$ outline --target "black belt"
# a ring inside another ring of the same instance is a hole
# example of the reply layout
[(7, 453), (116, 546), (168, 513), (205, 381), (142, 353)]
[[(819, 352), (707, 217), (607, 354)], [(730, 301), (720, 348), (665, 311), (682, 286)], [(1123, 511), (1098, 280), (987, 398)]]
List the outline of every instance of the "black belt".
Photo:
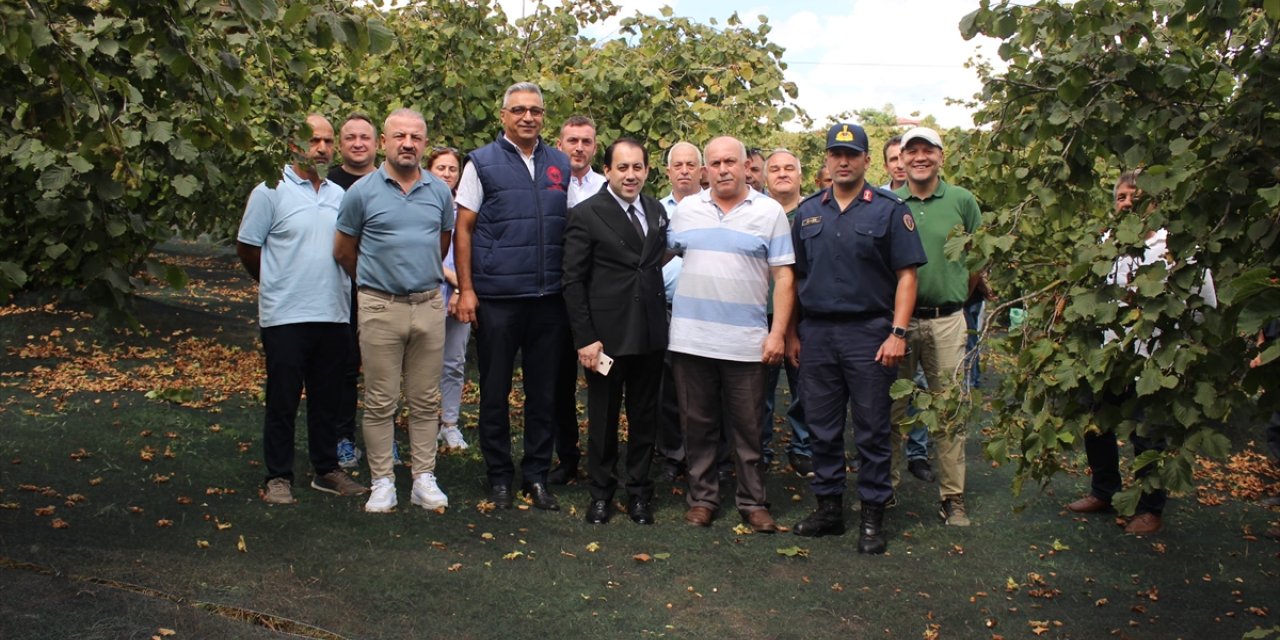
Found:
[(803, 317), (832, 322), (839, 322), (862, 321), (880, 318), (888, 318), (892, 315), (890, 311), (847, 312), (843, 313), (839, 312), (821, 313), (817, 313), (806, 311), (803, 313)]
[(934, 319), (949, 316), (961, 310), (963, 306), (960, 302), (951, 304), (942, 305), (935, 307), (916, 307), (913, 312), (912, 317), (919, 319)]
[(361, 286), (358, 291), (389, 301), (415, 304), (419, 304), (434, 298), (439, 295), (439, 289), (434, 289), (427, 291), (398, 295), (367, 287)]

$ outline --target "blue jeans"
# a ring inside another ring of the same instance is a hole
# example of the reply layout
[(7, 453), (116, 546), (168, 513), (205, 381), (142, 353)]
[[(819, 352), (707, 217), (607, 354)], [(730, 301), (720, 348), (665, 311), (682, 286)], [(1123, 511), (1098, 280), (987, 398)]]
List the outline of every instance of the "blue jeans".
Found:
[[(786, 414), (793, 436), (787, 451), (791, 455), (811, 456), (810, 441), (810, 432), (805, 422), (805, 415), (799, 392), (799, 369), (785, 361), (785, 367), (790, 396), (790, 402)], [(770, 446), (772, 440), (776, 390), (783, 366), (766, 366), (765, 388), (761, 434), (762, 449), (765, 463), (772, 462), (772, 453)]]
[(461, 396), (465, 382), (465, 372), (466, 352), (471, 330), (471, 324), (460, 322), (448, 315), (446, 319), (443, 359), (443, 369), (441, 379), (441, 426), (457, 426), (459, 419)]

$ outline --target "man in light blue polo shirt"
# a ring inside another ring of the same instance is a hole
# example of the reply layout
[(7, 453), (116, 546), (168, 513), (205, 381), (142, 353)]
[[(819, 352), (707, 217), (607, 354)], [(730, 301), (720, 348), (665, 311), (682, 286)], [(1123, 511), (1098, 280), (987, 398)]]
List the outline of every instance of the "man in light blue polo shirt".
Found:
[(440, 409), (439, 383), (443, 364), (445, 309), (439, 286), (443, 280), (442, 256), (447, 255), (455, 219), (450, 189), (442, 181), (420, 167), (426, 144), (426, 124), (419, 112), (400, 108), (387, 117), (381, 137), (386, 159), (379, 169), (352, 186), (342, 201), (334, 244), (334, 257), (357, 282), (359, 337), (365, 383), (363, 434), (373, 482), (371, 495), (364, 508), (368, 512), (388, 512), (397, 505), (392, 456), (395, 413), (402, 386), (409, 411), (409, 430), (413, 475), (411, 503), (429, 509), (448, 507), (447, 496), (440, 490), (434, 473)]
[(267, 476), (263, 500), (272, 504), (293, 504), (292, 490), (296, 415), (304, 385), (308, 402), (307, 420), (309, 453), (315, 476), (310, 486), (318, 490), (341, 495), (358, 495), (367, 491), (339, 469), (336, 450), (342, 370), (349, 346), (349, 279), (331, 256), (332, 234), (343, 189), (322, 178), (318, 170), (332, 159), (334, 132), (326, 118), (312, 114), (306, 120), (309, 139), (306, 152), (291, 144), (296, 162), (286, 166), (276, 188), (259, 183), (249, 197), (237, 237), (237, 252), (248, 274), (259, 282), (259, 318), (267, 375), (263, 445)]

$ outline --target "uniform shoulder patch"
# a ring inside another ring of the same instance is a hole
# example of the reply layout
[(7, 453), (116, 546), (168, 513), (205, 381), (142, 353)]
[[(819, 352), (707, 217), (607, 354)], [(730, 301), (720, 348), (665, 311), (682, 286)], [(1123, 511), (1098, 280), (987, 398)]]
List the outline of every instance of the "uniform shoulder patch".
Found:
[(822, 215), (815, 215), (803, 218), (802, 217), (801, 224), (802, 227), (806, 227), (814, 224), (818, 224), (822, 222)]
[(910, 212), (903, 214), (902, 222), (905, 228), (910, 232), (914, 232), (916, 227), (915, 223), (914, 218)]

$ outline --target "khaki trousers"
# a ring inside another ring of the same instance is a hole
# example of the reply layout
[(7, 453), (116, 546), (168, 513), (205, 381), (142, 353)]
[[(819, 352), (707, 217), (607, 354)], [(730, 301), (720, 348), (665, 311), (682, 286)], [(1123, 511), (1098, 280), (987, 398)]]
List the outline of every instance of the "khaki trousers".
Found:
[[(910, 352), (899, 365), (899, 379), (913, 380), (918, 366), (924, 370), (930, 392), (939, 392), (955, 386), (958, 374), (963, 381), (964, 371), (958, 368), (965, 355), (967, 326), (962, 312), (958, 311), (948, 316), (934, 319), (912, 319), (909, 326), (908, 343)], [(966, 429), (954, 435), (930, 433), (934, 441), (940, 495), (941, 499), (964, 494), (965, 482), (965, 451)], [(903, 446), (894, 446), (893, 451), (892, 484), (897, 487), (904, 465)], [(896, 426), (905, 421), (909, 399), (894, 401), (892, 412), (892, 423)]]
[(393, 476), (392, 448), (394, 437), (394, 420), (403, 380), (403, 395), (409, 411), (408, 426), (413, 474), (435, 471), (440, 408), (440, 379), (442, 371), (445, 330), (445, 308), (438, 290), (424, 295), (424, 300), (414, 303), (390, 299), (380, 294), (360, 291), (358, 295), (359, 313), (359, 336), (365, 385), (363, 433), (371, 474), (374, 479)]

